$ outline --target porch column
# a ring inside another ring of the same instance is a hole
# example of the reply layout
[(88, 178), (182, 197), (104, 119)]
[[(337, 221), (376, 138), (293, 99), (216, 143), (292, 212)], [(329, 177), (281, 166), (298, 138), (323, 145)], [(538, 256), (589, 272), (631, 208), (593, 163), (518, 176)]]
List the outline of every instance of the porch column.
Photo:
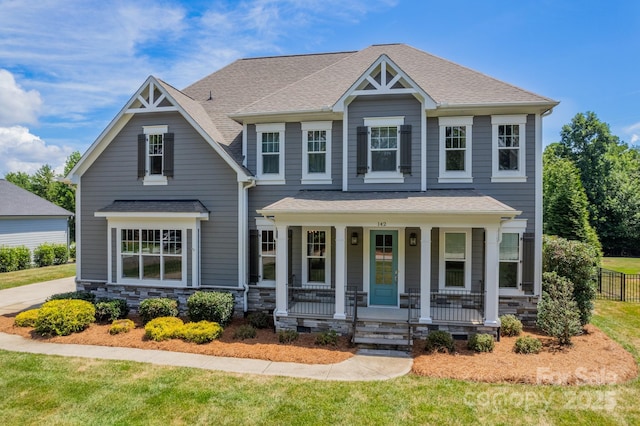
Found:
[(285, 225), (277, 225), (276, 228), (276, 314), (278, 316), (288, 316), (288, 302), (287, 298), (288, 272), (288, 227)]
[(424, 324), (431, 324), (432, 320), (430, 312), (431, 270), (431, 236), (432, 226), (421, 226), (420, 229), (421, 234), (420, 267), (420, 314), (419, 323)]
[(486, 293), (485, 298), (485, 326), (499, 327), (500, 323), (498, 318), (499, 266), (499, 229), (497, 225), (496, 226), (486, 227), (485, 230), (486, 249), (485, 258), (486, 265), (485, 288)]
[(336, 261), (335, 270), (335, 310), (334, 319), (346, 319), (345, 308), (345, 294), (346, 270), (346, 250), (345, 243), (346, 225), (340, 225), (335, 227), (336, 237), (336, 246), (335, 257)]

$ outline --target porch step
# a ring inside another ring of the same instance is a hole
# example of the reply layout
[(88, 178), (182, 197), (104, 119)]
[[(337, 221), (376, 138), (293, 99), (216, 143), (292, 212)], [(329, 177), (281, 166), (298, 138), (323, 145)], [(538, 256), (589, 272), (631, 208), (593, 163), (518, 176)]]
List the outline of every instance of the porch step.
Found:
[(389, 321), (368, 319), (363, 319), (356, 322), (352, 342), (362, 348), (377, 349), (384, 349), (404, 347), (409, 347), (413, 344), (407, 322), (393, 320)]
[(372, 345), (379, 346), (409, 346), (413, 344), (413, 340), (401, 339), (382, 338), (360, 337), (354, 337), (353, 342), (356, 344)]

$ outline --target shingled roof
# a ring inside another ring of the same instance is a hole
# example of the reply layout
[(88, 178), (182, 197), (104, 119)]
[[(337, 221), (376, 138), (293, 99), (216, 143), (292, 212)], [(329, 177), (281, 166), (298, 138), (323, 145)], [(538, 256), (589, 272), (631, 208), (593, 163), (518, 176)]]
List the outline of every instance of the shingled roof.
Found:
[(15, 216), (53, 216), (68, 217), (74, 214), (38, 196), (3, 179), (0, 179), (0, 213), (0, 217)]
[(187, 87), (182, 91), (186, 103), (200, 104), (209, 117), (217, 135), (212, 135), (240, 164), (242, 160), (241, 143), (242, 126), (232, 118), (255, 115), (297, 112), (325, 112), (331, 109), (336, 103), (376, 60), (384, 54), (415, 82), (436, 104), (437, 108), (453, 107), (517, 105), (555, 106), (557, 102), (404, 44), (372, 45), (360, 51), (240, 59)]

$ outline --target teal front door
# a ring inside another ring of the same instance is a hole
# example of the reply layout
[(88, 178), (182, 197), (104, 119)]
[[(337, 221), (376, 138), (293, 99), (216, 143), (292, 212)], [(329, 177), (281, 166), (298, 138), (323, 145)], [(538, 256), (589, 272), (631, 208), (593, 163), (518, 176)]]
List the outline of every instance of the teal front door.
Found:
[(370, 305), (377, 305), (398, 306), (398, 285), (397, 281), (398, 271), (398, 261), (397, 257), (398, 239), (398, 231), (375, 230), (370, 232)]

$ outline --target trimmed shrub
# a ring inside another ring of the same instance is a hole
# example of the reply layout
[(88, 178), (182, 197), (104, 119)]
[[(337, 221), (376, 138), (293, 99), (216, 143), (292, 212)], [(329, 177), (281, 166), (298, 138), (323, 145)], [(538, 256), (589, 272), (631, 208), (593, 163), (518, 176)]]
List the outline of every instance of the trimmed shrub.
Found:
[(76, 259), (76, 243), (74, 242), (70, 244), (69, 249), (69, 258), (74, 259)]
[(295, 341), (299, 338), (299, 334), (297, 331), (293, 330), (283, 330), (278, 333), (278, 339), (280, 343), (285, 344), (289, 344)]
[(244, 340), (246, 339), (255, 338), (257, 335), (257, 331), (255, 327), (249, 324), (243, 324), (236, 329), (233, 336), (234, 339)]
[(478, 334), (472, 334), (469, 339), (467, 345), (468, 349), (472, 350), (476, 352), (492, 352), (495, 346), (495, 343), (493, 335), (482, 333)]
[(450, 333), (444, 331), (438, 330), (434, 330), (429, 332), (426, 339), (425, 346), (425, 351), (429, 353), (436, 352), (442, 353), (447, 352), (451, 353), (455, 352), (454, 340)]
[(129, 312), (129, 307), (126, 300), (120, 299), (101, 299), (95, 304), (96, 310), (96, 322), (113, 322), (114, 320), (126, 318)]
[(501, 336), (519, 336), (522, 331), (523, 326), (521, 321), (518, 318), (511, 314), (500, 316), (501, 325), (500, 330)]
[(19, 327), (35, 327), (36, 321), (38, 315), (39, 309), (29, 309), (31, 310), (24, 311), (16, 315), (15, 319), (14, 324)]
[(230, 321), (233, 312), (235, 300), (233, 294), (226, 292), (211, 292), (197, 291), (187, 299), (187, 312), (190, 320), (195, 322), (204, 320), (216, 322), (222, 325), (227, 325)]
[(190, 322), (183, 325), (179, 332), (179, 337), (186, 341), (201, 344), (210, 342), (219, 337), (223, 330), (221, 326), (218, 323), (204, 320), (197, 322)]
[(40, 334), (45, 335), (59, 335), (61, 336), (84, 330), (89, 324), (95, 321), (95, 306), (89, 302), (82, 300), (53, 300), (43, 304), (38, 311), (38, 315), (35, 323), (35, 331)]
[(529, 336), (520, 336), (516, 341), (514, 345), (514, 352), (521, 354), (535, 354), (539, 353), (542, 349), (542, 343), (539, 339)]
[(567, 278), (572, 284), (572, 297), (579, 311), (581, 325), (586, 325), (590, 321), (593, 309), (593, 301), (596, 296), (597, 277), (601, 256), (598, 249), (587, 243), (567, 240), (563, 238), (551, 236), (543, 236), (543, 272), (555, 272), (560, 276)]
[(336, 346), (338, 342), (338, 333), (334, 330), (328, 330), (320, 333), (316, 336), (315, 343), (316, 345), (325, 346), (329, 345)]
[(572, 336), (580, 334), (582, 330), (580, 319), (580, 312), (576, 302), (573, 298), (573, 286), (570, 280), (557, 274), (556, 272), (545, 272), (543, 275), (543, 291), (542, 296), (538, 304), (537, 326), (545, 333), (557, 339), (560, 345), (570, 345)]
[(58, 265), (67, 264), (69, 257), (69, 252), (68, 248), (66, 244), (52, 244), (52, 247), (54, 255), (53, 264)]
[(117, 319), (112, 322), (112, 324), (109, 329), (109, 333), (112, 335), (123, 333), (127, 333), (135, 328), (135, 325), (133, 321), (129, 319)]
[(23, 246), (15, 247), (0, 246), (0, 272), (10, 272), (29, 268), (31, 264), (31, 253), (29, 249)]
[(177, 317), (179, 314), (177, 301), (169, 298), (150, 298), (142, 301), (139, 306), (138, 312), (144, 324), (154, 319), (164, 317)]
[(88, 291), (73, 291), (75, 292), (58, 293), (50, 296), (46, 301), (59, 300), (83, 300), (91, 303), (95, 303), (96, 298), (94, 294)]
[(158, 317), (150, 320), (145, 326), (145, 337), (155, 341), (162, 341), (174, 338), (179, 337), (184, 324), (181, 319), (174, 316), (170, 316), (166, 317)]
[(250, 314), (249, 314), (247, 318), (250, 324), (257, 329), (265, 329), (270, 327), (270, 316), (263, 312), (255, 312)]
[(49, 243), (43, 243), (34, 249), (34, 263), (39, 267), (50, 266), (54, 264), (55, 254), (53, 245)]

